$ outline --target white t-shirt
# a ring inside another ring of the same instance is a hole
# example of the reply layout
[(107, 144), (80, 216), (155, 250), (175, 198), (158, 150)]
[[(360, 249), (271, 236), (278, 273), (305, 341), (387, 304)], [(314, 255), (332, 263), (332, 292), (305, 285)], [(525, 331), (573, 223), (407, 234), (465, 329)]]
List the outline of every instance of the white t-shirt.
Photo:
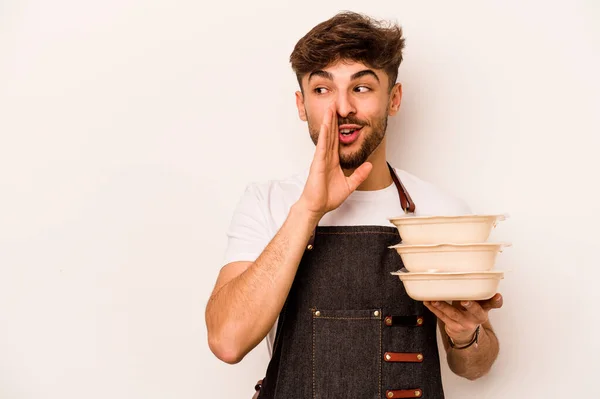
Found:
[[(224, 264), (237, 261), (255, 261), (283, 224), (292, 205), (299, 199), (310, 171), (307, 169), (300, 173), (283, 180), (274, 180), (263, 183), (255, 183), (248, 185), (234, 212), (228, 232), (228, 242), (224, 260)], [(326, 214), (319, 222), (319, 226), (336, 226), (373, 225), (393, 227), (388, 218), (403, 215), (396, 185), (392, 183), (388, 188), (372, 191), (355, 191), (336, 209)], [(443, 190), (400, 169), (395, 169), (399, 178), (415, 204), (415, 216), (434, 215), (462, 215), (471, 213), (470, 209), (464, 201)], [(276, 323), (266, 337), (268, 350), (271, 356), (276, 329)]]

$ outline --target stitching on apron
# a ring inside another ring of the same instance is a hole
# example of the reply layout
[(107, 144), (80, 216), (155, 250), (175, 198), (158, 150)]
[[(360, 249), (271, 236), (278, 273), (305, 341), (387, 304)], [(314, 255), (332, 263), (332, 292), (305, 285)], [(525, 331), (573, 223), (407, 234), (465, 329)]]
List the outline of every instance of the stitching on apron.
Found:
[[(383, 363), (381, 359), (382, 359), (382, 324), (380, 321), (379, 325), (380, 329), (379, 334), (380, 339), (379, 352), (379, 365), (380, 363), (379, 372), (379, 381), (378, 386), (379, 394), (379, 398), (381, 398), (381, 394), (382, 384), (381, 382), (382, 378), (382, 371)], [(383, 307), (380, 308), (383, 309)]]
[(313, 345), (312, 350), (312, 366), (313, 382), (312, 380), (313, 399), (317, 398), (316, 397), (315, 380), (315, 344), (316, 346), (315, 340), (316, 336), (315, 325), (315, 321), (313, 316), (312, 323), (312, 330), (313, 328), (312, 341)]
[(344, 320), (376, 320), (379, 318), (369, 317), (343, 317), (323, 316), (319, 316), (317, 317), (313, 317), (313, 331), (314, 329), (314, 320), (317, 319), (325, 319)]
[(397, 235), (397, 233), (391, 232), (368, 231), (362, 231), (364, 232), (318, 232), (319, 235), (347, 235), (368, 234), (378, 234), (393, 235)]

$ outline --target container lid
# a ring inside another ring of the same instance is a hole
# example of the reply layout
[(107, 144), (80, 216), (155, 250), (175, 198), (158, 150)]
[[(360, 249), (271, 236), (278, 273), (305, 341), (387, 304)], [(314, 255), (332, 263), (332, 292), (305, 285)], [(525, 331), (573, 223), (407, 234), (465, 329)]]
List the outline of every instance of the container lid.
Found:
[(388, 218), (389, 221), (396, 225), (399, 224), (408, 224), (431, 223), (442, 222), (447, 223), (451, 222), (460, 223), (488, 220), (494, 221), (495, 223), (506, 220), (510, 216), (506, 214), (478, 214), (456, 215), (423, 215), (417, 216), (413, 214), (407, 214), (395, 217)]
[(512, 246), (512, 243), (508, 242), (484, 242), (480, 243), (446, 243), (424, 244), (398, 244), (387, 247), (390, 249), (402, 250), (419, 249), (442, 249), (445, 247), (449, 247), (466, 250), (471, 249), (477, 249), (479, 250), (488, 248), (496, 250)]
[(505, 272), (500, 270), (469, 272), (468, 271), (462, 272), (409, 272), (405, 269), (390, 273), (399, 277), (402, 280), (454, 280), (458, 279), (462, 280), (485, 279), (503, 279)]

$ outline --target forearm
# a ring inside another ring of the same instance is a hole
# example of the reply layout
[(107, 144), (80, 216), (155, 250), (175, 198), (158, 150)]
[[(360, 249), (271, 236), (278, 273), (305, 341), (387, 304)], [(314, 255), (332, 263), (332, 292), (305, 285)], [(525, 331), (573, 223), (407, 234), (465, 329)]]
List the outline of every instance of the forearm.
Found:
[(450, 369), (456, 374), (470, 380), (474, 380), (486, 374), (491, 368), (498, 355), (499, 349), (498, 339), (493, 331), (489, 322), (485, 322), (482, 326), (480, 330), (477, 346), (474, 344), (467, 348), (461, 349), (451, 348), (448, 342), (448, 337), (441, 322), (440, 328), (442, 336), (447, 353), (447, 359)]
[(209, 332), (209, 341), (214, 353), (228, 363), (237, 363), (265, 337), (275, 322), (285, 302), (310, 235), (318, 222), (318, 218), (306, 211), (300, 203), (296, 203), (291, 209), (286, 220), (278, 232), (253, 264), (242, 273), (223, 286), (210, 298), (206, 312), (206, 319)]

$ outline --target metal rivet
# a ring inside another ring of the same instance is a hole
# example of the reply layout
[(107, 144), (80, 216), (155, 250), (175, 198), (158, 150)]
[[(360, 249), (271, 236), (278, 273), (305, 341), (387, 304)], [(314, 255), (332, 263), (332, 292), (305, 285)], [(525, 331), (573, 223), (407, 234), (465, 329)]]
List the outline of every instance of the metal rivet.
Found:
[(418, 360), (422, 360), (423, 359), (423, 355), (422, 354), (418, 354), (417, 357)]
[(313, 249), (313, 245), (311, 244), (310, 243), (307, 247), (308, 250), (312, 250)]
[(392, 398), (394, 397), (394, 393), (392, 392), (388, 392), (387, 396), (388, 398)]
[(386, 360), (389, 360), (387, 361), (391, 360), (391, 355), (387, 354), (385, 356)]
[(417, 325), (422, 325), (423, 323), (423, 318), (419, 317), (417, 320)]
[(418, 397), (422, 394), (421, 393), (420, 391), (415, 391), (415, 393), (414, 393), (416, 397)]
[(321, 312), (317, 310), (317, 311), (314, 312), (315, 316), (319, 317), (321, 314)]
[(392, 318), (390, 317), (386, 317), (385, 320), (385, 324), (389, 326), (393, 325), (392, 324)]
[(380, 313), (380, 312), (376, 310), (375, 312), (374, 310), (374, 315), (375, 317), (379, 317)]

